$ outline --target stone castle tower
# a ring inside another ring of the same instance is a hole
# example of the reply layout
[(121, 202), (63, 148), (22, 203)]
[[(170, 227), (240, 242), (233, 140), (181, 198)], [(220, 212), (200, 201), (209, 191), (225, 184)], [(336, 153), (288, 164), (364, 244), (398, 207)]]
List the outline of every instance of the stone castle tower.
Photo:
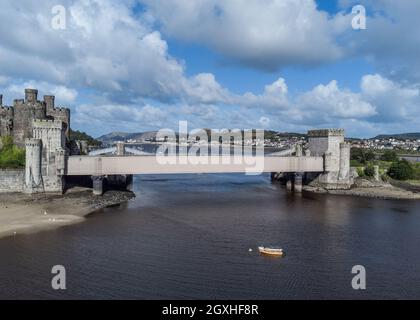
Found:
[(44, 101), (38, 101), (38, 90), (34, 89), (25, 89), (25, 99), (15, 99), (12, 107), (3, 106), (2, 97), (0, 94), (0, 136), (8, 135), (13, 136), (14, 143), (18, 146), (23, 147), (25, 146), (25, 140), (28, 139), (33, 138), (34, 120), (42, 120), (59, 121), (63, 123), (63, 129), (65, 132), (65, 136), (67, 141), (69, 140), (70, 126), (70, 110), (66, 108), (55, 108), (55, 96), (44, 96)]
[(315, 177), (313, 183), (316, 185), (320, 185), (329, 189), (348, 189), (353, 183), (353, 179), (350, 173), (350, 155), (351, 145), (345, 142), (345, 133), (343, 129), (327, 129), (323, 130), (313, 130), (308, 132), (309, 148), (311, 156), (324, 156), (324, 162), (325, 172)]
[(38, 91), (34, 89), (25, 89), (25, 99), (15, 99), (12, 107), (3, 106), (2, 99), (2, 95), (0, 95), (0, 136), (12, 136), (14, 142), (17, 146), (26, 148), (26, 161), (25, 180), (23, 183), (23, 191), (28, 193), (45, 192), (63, 192), (65, 184), (65, 180), (66, 158), (68, 154), (67, 146), (69, 141), (70, 125), (70, 110), (66, 108), (55, 108), (55, 96), (44, 96), (44, 101), (38, 101)]

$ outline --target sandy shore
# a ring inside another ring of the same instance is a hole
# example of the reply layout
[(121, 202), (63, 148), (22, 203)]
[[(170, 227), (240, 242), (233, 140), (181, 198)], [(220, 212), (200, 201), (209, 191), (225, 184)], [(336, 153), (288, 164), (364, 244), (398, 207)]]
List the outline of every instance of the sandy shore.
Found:
[(116, 191), (111, 191), (106, 193), (101, 197), (94, 197), (90, 189), (77, 188), (69, 191), (64, 195), (48, 195), (4, 194), (0, 194), (0, 238), (15, 235), (33, 233), (38, 231), (52, 229), (67, 225), (78, 223), (83, 221), (87, 215), (99, 209), (125, 202), (133, 198), (134, 194), (130, 192)]
[(338, 195), (355, 196), (372, 198), (390, 200), (420, 200), (420, 193), (417, 193), (395, 187), (389, 185), (389, 186), (372, 187), (360, 188), (362, 187), (354, 188), (347, 190), (328, 190), (321, 188), (306, 186), (304, 188), (305, 191), (319, 193)]

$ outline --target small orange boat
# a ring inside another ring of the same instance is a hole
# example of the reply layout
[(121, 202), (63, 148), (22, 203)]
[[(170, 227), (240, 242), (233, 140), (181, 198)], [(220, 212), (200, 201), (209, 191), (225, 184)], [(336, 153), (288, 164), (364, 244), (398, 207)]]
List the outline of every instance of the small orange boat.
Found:
[(284, 253), (283, 249), (278, 249), (262, 247), (260, 247), (258, 248), (260, 253), (266, 255), (278, 257), (281, 257), (285, 254)]

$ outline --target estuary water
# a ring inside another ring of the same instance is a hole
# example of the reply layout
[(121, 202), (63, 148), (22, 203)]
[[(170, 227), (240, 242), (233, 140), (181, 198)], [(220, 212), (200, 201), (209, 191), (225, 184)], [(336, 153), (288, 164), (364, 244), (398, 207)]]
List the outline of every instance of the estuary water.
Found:
[[(283, 187), (270, 181), (269, 175), (253, 176), (220, 174), (205, 175), (137, 176), (135, 182), (136, 198), (127, 204), (103, 210), (93, 214), (83, 223), (30, 235), (14, 237), (0, 240), (0, 299), (18, 298), (41, 299), (47, 298), (92, 299), (354, 299), (420, 299), (420, 204), (413, 201), (388, 201), (338, 196), (288, 193)], [(67, 287), (66, 291), (54, 291), (51, 287), (51, 268), (55, 265), (62, 265), (66, 267)], [(352, 269), (356, 265), (363, 265), (367, 272), (367, 291), (354, 291), (351, 285)], [(260, 256), (256, 250), (259, 245), (282, 247), (288, 255), (280, 259)]]

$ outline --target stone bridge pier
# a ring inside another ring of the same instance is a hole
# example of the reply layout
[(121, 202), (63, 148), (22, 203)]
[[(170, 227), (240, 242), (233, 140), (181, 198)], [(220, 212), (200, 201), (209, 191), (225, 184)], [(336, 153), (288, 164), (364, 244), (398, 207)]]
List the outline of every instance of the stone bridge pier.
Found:
[[(118, 189), (122, 189), (131, 191), (133, 187), (133, 175), (101, 175), (99, 176), (92, 176), (93, 194), (98, 196), (103, 195), (107, 187)], [(116, 156), (122, 156), (126, 155), (126, 150), (124, 142), (117, 142), (116, 147)]]

